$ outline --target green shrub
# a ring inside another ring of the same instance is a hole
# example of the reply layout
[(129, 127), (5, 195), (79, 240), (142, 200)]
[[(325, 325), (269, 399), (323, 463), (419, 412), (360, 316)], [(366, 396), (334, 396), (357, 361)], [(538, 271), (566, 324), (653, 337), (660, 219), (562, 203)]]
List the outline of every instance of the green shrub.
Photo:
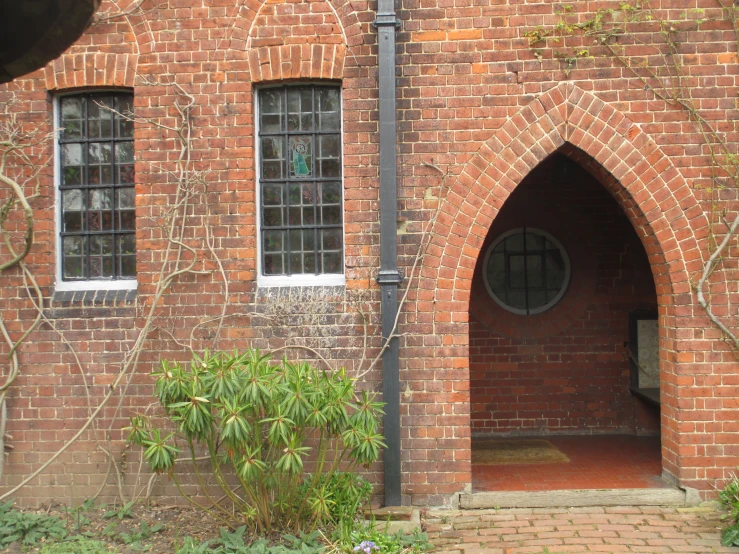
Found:
[(35, 545), (42, 540), (59, 540), (64, 538), (67, 534), (64, 522), (57, 517), (40, 514), (22, 512), (12, 508), (13, 501), (0, 505), (0, 547), (18, 541), (27, 546)]
[(107, 519), (116, 518), (121, 521), (127, 518), (132, 520), (134, 517), (132, 510), (135, 504), (135, 501), (130, 501), (119, 507), (115, 507), (112, 509), (104, 512), (102, 518)]
[(64, 540), (66, 541), (50, 544), (46, 544), (39, 550), (38, 554), (113, 554), (119, 551), (103, 542), (87, 538), (87, 537), (77, 535)]
[(336, 472), (327, 481), (327, 488), (332, 499), (330, 506), (330, 520), (335, 523), (335, 529), (338, 540), (342, 540), (350, 535), (354, 529), (356, 516), (362, 506), (370, 500), (372, 492), (372, 487), (364, 478), (354, 473), (342, 472)]
[(212, 554), (212, 550), (210, 546), (211, 541), (202, 542), (202, 543), (191, 537), (187, 537), (183, 539), (183, 544), (175, 549), (175, 554)]
[[(163, 361), (157, 374), (156, 392), (162, 407), (179, 432), (169, 434), (152, 427), (148, 419), (141, 415), (131, 418), (130, 440), (142, 446), (145, 458), (154, 471), (169, 474), (182, 493), (193, 503), (230, 525), (234, 512), (240, 521), (255, 526), (261, 533), (276, 530), (312, 530), (317, 525), (333, 525), (353, 519), (361, 502), (368, 497), (368, 486), (353, 474), (359, 464), (366, 466), (377, 460), (384, 444), (377, 429), (381, 405), (365, 392), (356, 394), (353, 381), (342, 370), (331, 373), (319, 370), (305, 363), (273, 363), (257, 351), (250, 350), (242, 354), (208, 353), (193, 360), (187, 367)], [(200, 505), (182, 491), (176, 471), (183, 448), (189, 453), (189, 469), (194, 467), (200, 490), (209, 503)], [(195, 461), (205, 451), (211, 464), (208, 474), (222, 490), (226, 503), (215, 500)], [(313, 473), (307, 473), (304, 466), (308, 456), (314, 463)]]
[(730, 546), (739, 545), (739, 479), (735, 476), (719, 493), (719, 499), (723, 506), (728, 512), (721, 517), (727, 522), (727, 526), (722, 532), (722, 536), (721, 541), (723, 546)]

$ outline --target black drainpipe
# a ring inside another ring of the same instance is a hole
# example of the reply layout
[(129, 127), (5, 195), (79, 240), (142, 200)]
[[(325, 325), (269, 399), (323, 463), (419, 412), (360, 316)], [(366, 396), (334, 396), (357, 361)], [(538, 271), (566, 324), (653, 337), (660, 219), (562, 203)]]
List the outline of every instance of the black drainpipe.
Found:
[[(397, 174), (396, 139), (395, 31), (399, 23), (395, 11), (394, 0), (378, 0), (378, 9), (374, 24), (378, 30), (380, 179), (380, 269), (377, 279), (381, 289), (382, 336), (385, 340), (394, 333), (396, 316), (398, 311), (398, 286), (403, 279), (397, 267)], [(393, 338), (383, 353), (383, 400), (385, 404), (384, 433), (387, 448), (384, 453), (385, 506), (401, 506), (401, 498), (399, 354), (398, 338)]]

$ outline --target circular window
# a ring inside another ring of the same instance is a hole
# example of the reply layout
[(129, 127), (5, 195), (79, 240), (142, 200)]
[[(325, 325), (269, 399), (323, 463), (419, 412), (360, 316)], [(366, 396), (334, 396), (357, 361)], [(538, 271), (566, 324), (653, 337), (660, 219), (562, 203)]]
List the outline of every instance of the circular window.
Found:
[(570, 263), (566, 252), (559, 242), (546, 232), (532, 228), (520, 228), (508, 232), (499, 237), (489, 248), (484, 258), (483, 273), (484, 282), (488, 292), (498, 305), (511, 312), (527, 315), (541, 313), (556, 304), (564, 294), (569, 283), (570, 273)]

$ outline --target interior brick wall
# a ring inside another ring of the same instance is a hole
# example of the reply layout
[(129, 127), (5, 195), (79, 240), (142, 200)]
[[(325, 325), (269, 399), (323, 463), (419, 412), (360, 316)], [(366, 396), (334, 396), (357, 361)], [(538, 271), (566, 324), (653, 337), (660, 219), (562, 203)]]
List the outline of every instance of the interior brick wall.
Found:
[(505, 310), (491, 298), (485, 287), (482, 275), (482, 256), (476, 267), (470, 301), (470, 371), (472, 435), (506, 434), (659, 433), (659, 410), (632, 395), (629, 390), (630, 365), (627, 350), (629, 313), (635, 310), (656, 310), (657, 302), (653, 278), (645, 251), (627, 218), (607, 191), (589, 174), (567, 158), (561, 157), (559, 168), (555, 158), (544, 162), (522, 182), (506, 203), (491, 228), (482, 252), (501, 234), (516, 228), (529, 227), (546, 231), (562, 244), (570, 259), (571, 276), (566, 293), (555, 306), (540, 314), (520, 315)]

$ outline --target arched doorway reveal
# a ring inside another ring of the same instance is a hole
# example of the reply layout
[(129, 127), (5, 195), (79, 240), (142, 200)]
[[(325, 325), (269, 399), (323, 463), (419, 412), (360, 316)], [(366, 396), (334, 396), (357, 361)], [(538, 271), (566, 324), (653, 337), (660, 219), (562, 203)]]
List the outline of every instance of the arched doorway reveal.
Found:
[[(435, 276), (439, 299), (444, 298), (447, 310), (434, 312), (435, 322), (449, 332), (448, 343), (460, 347), (442, 349), (434, 362), (441, 367), (469, 368), (469, 311), (475, 269), (492, 226), (506, 200), (540, 163), (558, 151), (593, 176), (615, 201), (635, 232), (645, 251), (654, 280), (659, 327), (660, 423), (662, 474), (671, 482), (684, 486), (700, 485), (690, 470), (682, 471), (680, 447), (686, 438), (681, 435), (678, 424), (680, 415), (678, 381), (680, 354), (691, 346), (676, 339), (679, 329), (691, 327), (693, 320), (688, 262), (693, 260), (699, 268), (702, 254), (697, 242), (707, 237), (708, 221), (685, 180), (659, 148), (638, 126), (600, 99), (569, 82), (551, 89), (530, 103), (503, 125), (468, 162), (442, 205), (432, 244), (424, 261), (424, 275)], [(470, 437), (461, 434), (448, 442), (449, 459), (468, 461), (454, 480), (471, 482)], [(465, 394), (459, 394), (459, 403), (464, 402)]]
[(566, 154), (582, 153), (569, 146), (543, 160), (513, 191), (494, 220), (479, 257), (472, 284), (470, 307), (470, 376), (473, 491), (654, 488), (668, 486), (661, 478), (658, 347), (657, 336), (657, 295), (647, 253), (625, 214), (599, 182)]

